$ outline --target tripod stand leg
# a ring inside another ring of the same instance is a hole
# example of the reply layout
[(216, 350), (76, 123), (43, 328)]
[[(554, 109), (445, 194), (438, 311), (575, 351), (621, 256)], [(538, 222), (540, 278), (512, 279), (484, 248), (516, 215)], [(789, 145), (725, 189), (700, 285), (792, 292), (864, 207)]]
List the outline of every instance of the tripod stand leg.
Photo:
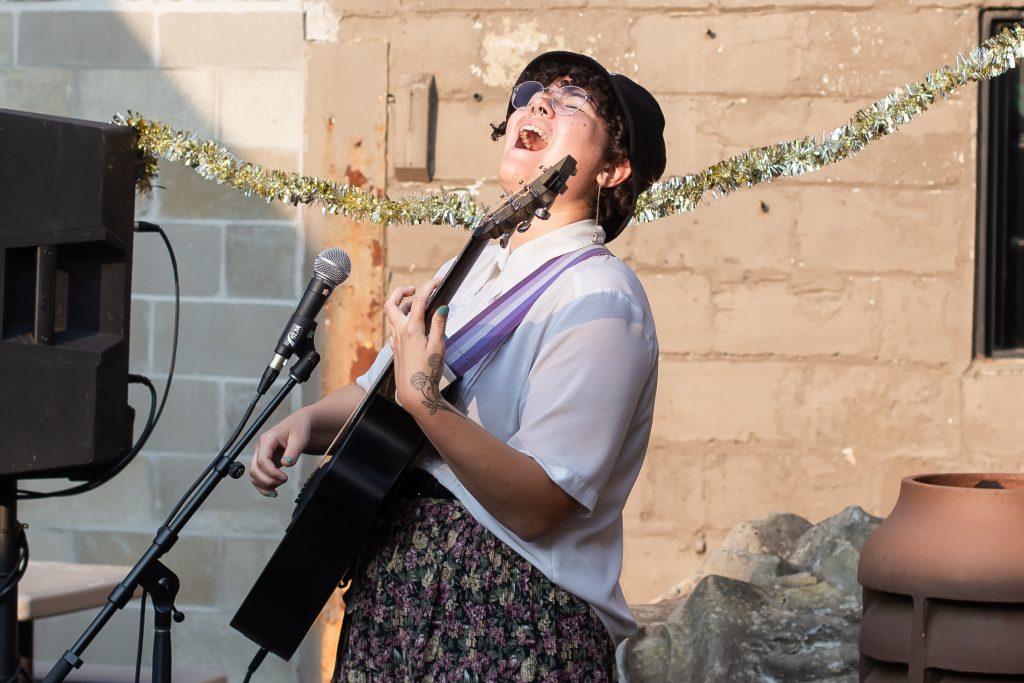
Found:
[[(20, 529), (16, 519), (17, 508), (16, 489), (16, 480), (12, 477), (0, 477), (0, 587), (18, 571)], [(20, 658), (18, 647), (17, 589), (16, 588), (0, 599), (0, 681), (15, 680), (20, 664)]]
[(18, 627), (18, 649), (22, 669), (25, 673), (28, 679), (31, 680), (34, 674), (33, 666), (34, 654), (34, 628), (32, 620), (20, 621)]

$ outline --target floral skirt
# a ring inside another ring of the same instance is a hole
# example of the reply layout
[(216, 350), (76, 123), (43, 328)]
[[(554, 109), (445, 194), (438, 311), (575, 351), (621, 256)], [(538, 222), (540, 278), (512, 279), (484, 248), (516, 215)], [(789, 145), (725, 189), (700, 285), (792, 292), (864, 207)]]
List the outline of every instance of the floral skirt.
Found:
[(363, 563), (363, 569), (345, 596), (347, 608), (334, 679), (335, 683), (369, 683), (375, 681), (433, 682), (516, 681), (560, 682), (613, 680), (614, 644), (593, 609), (586, 602), (551, 583), (544, 575), (476, 521), (458, 501), (419, 497), (402, 501), (380, 528), (380, 535)]

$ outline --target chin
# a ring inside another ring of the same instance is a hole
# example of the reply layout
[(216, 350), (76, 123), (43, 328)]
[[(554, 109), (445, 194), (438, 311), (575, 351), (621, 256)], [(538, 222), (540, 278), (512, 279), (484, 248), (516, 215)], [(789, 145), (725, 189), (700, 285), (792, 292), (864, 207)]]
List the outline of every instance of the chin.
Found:
[(530, 182), (541, 174), (541, 165), (548, 166), (559, 159), (550, 160), (547, 155), (536, 152), (527, 152), (513, 148), (504, 155), (499, 170), (498, 177), (499, 183), (505, 192), (511, 192)]

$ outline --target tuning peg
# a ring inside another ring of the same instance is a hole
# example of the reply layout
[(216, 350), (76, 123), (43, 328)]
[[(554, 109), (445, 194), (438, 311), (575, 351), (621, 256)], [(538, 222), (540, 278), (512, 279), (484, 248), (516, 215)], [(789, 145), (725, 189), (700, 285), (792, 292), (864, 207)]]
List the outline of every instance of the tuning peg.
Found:
[(538, 219), (545, 220), (549, 219), (551, 214), (547, 207), (538, 207), (534, 212), (534, 214)]

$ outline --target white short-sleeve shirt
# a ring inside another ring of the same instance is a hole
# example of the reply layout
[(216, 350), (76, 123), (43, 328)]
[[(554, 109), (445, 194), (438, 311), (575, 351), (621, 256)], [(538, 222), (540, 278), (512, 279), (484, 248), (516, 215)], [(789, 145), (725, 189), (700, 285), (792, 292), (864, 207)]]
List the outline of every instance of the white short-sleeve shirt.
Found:
[[(591, 604), (617, 644), (635, 630), (635, 624), (619, 584), (623, 549), (622, 509), (641, 467), (651, 430), (657, 375), (658, 345), (650, 307), (638, 278), (627, 265), (615, 257), (602, 255), (586, 260), (560, 276), (535, 303), (517, 330), (497, 349), (464, 375), (454, 406), (499, 439), (537, 461), (552, 480), (582, 505), (580, 510), (542, 538), (528, 543), (514, 534), (487, 512), (432, 449), (422, 454), (418, 463), (461, 501), (475, 519), (538, 568), (552, 582)], [(590, 219), (564, 227), (512, 249), (488, 245), (451, 301), (446, 331), (450, 336), (489, 303), (551, 258), (586, 247), (604, 232)], [(391, 358), (391, 349), (385, 345), (372, 366), (356, 383), (367, 391)]]

